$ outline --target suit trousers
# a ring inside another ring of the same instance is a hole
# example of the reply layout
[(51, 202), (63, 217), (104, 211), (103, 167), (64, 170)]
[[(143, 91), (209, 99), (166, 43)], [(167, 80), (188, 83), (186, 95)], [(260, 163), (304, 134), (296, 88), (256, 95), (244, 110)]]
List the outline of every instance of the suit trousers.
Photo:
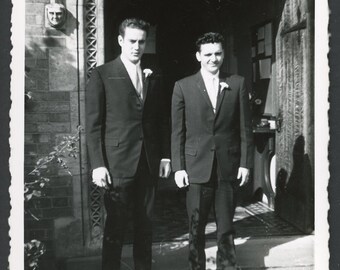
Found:
[(150, 270), (152, 261), (152, 219), (155, 194), (155, 189), (156, 177), (151, 175), (149, 169), (144, 148), (143, 148), (135, 177), (126, 179), (113, 179), (113, 186), (104, 193), (104, 202), (107, 214), (104, 231), (102, 254), (102, 270), (119, 270), (121, 265), (121, 257), (125, 234), (128, 226), (129, 218), (132, 214), (132, 219), (134, 227), (133, 252), (134, 264), (136, 270)]
[(203, 184), (190, 184), (187, 191), (186, 198), (187, 211), (189, 219), (189, 270), (205, 270), (206, 261), (205, 248), (205, 228), (207, 224), (210, 210), (213, 206), (215, 220), (217, 225), (217, 248), (216, 262), (218, 270), (236, 269), (236, 257), (234, 241), (233, 217), (235, 213), (237, 182), (230, 179), (221, 179), (219, 171), (216, 157), (215, 157), (211, 174), (209, 181)]

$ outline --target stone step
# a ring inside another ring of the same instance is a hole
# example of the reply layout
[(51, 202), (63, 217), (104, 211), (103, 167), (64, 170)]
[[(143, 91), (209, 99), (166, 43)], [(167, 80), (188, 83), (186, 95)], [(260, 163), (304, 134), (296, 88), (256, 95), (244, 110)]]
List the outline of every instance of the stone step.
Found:
[[(292, 236), (281, 236), (254, 238), (248, 237), (235, 239), (238, 265), (243, 269), (251, 270), (252, 269), (271, 269), (280, 270), (284, 269), (297, 270), (305, 270), (314, 269), (313, 249), (314, 247), (314, 235), (296, 235)], [(180, 241), (176, 242), (153, 243), (153, 270), (188, 270), (187, 258), (188, 248), (188, 241)], [(100, 256), (95, 257), (79, 258), (69, 259), (66, 263), (66, 270), (81, 270), (100, 269)], [(215, 270), (216, 241), (212, 240), (208, 240), (206, 244), (207, 270)], [(122, 270), (133, 270), (132, 249), (132, 245), (128, 245), (123, 248), (122, 265)]]

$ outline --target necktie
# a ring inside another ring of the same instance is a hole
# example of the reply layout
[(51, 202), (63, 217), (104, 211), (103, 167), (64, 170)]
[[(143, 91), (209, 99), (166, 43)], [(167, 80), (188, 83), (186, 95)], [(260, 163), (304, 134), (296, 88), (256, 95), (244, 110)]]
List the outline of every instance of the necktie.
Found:
[(140, 98), (143, 99), (143, 88), (142, 84), (140, 80), (139, 71), (138, 73), (138, 68), (136, 68), (136, 72), (135, 85), (137, 92)]
[(216, 113), (216, 109), (218, 93), (218, 79), (214, 77), (213, 79), (212, 77), (212, 87), (211, 100), (214, 112), (215, 113)]

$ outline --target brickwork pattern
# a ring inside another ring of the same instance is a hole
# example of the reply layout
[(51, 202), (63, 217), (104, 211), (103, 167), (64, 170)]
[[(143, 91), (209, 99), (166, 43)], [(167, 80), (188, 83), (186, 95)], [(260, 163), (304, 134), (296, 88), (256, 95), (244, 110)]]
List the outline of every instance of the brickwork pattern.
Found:
[[(45, 7), (51, 0), (26, 0), (25, 59), (25, 90), (33, 97), (25, 102), (25, 179), (34, 166), (37, 160), (51, 152), (62, 136), (75, 132), (75, 127), (72, 121), (72, 92), (77, 92), (77, 81), (76, 54), (73, 46), (75, 35), (70, 34), (73, 26), (68, 24), (60, 30), (49, 27), (45, 20)], [(34, 208), (32, 212), (39, 218), (38, 222), (29, 216), (25, 216), (25, 241), (36, 239), (43, 241), (47, 248), (46, 257), (54, 256), (56, 235), (55, 224), (55, 219), (73, 216), (73, 177), (62, 172), (56, 163), (50, 167), (47, 177), (51, 179), (44, 191), (44, 196), (34, 200)], [(70, 171), (74, 171), (72, 166), (79, 170), (77, 162), (73, 162), (70, 167)], [(67, 14), (72, 22), (72, 14)]]

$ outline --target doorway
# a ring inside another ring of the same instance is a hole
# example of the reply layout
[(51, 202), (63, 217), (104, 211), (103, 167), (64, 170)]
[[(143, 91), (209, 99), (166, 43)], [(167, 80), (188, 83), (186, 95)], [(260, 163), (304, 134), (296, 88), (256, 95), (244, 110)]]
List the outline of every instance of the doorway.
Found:
[(200, 1), (184, 0), (167, 0), (163, 1), (151, 0), (107, 1), (104, 4), (104, 22), (105, 62), (109, 61), (118, 56), (120, 52), (120, 48), (117, 42), (118, 30), (119, 23), (125, 18), (130, 17), (137, 17), (148, 21), (151, 25), (148, 46), (144, 55), (144, 60), (149, 66), (157, 65), (161, 68), (164, 78), (164, 84), (167, 94), (169, 107), (174, 82), (184, 77), (192, 74), (198, 71), (199, 67), (195, 57), (195, 42), (198, 37), (205, 32), (214, 31), (222, 33), (226, 40), (225, 49), (226, 47), (228, 57), (224, 66), (225, 71), (235, 71), (236, 67), (232, 65), (236, 63), (234, 54), (232, 26), (233, 24), (233, 11), (238, 8), (238, 4), (233, 4), (233, 1), (220, 1), (204, 0)]
[[(229, 73), (235, 73), (245, 77), (247, 87), (250, 91), (255, 91), (263, 97), (263, 103), (258, 109), (259, 115), (253, 118), (260, 119), (265, 111), (275, 117), (279, 116), (277, 94), (278, 96), (276, 64), (278, 55), (281, 61), (285, 57), (284, 53), (279, 56), (273, 48), (271, 59), (271, 71), (270, 78), (265, 78), (264, 83), (259, 82), (255, 90), (253, 80), (253, 61), (252, 52), (254, 27), (267, 24), (272, 21), (273, 39), (273, 47), (280, 38), (278, 28), (284, 8), (305, 4), (295, 0), (284, 0), (280, 1), (268, 0), (255, 1), (247, 0), (238, 1), (220, 0), (166, 0), (162, 1), (156, 0), (103, 0), (103, 28), (99, 34), (104, 40), (104, 47), (103, 51), (105, 63), (112, 60), (120, 54), (120, 48), (117, 41), (119, 23), (126, 17), (139, 17), (151, 23), (150, 41), (151, 45), (147, 49), (144, 57), (145, 62), (151, 67), (157, 64), (163, 72), (165, 89), (167, 93), (167, 105), (166, 110), (170, 110), (172, 90), (175, 81), (198, 71), (199, 66), (195, 58), (195, 48), (194, 43), (198, 36), (209, 31), (216, 31), (222, 33), (225, 39), (224, 47), (226, 56), (222, 70)], [(264, 170), (269, 167), (275, 179), (268, 180), (275, 187), (280, 176), (278, 173), (284, 162), (290, 162), (292, 153), (287, 152), (286, 159), (279, 159), (276, 163), (276, 170), (269, 164), (260, 165), (262, 171), (257, 175), (260, 179), (259, 186), (262, 190), (266, 189), (266, 183), (262, 182), (265, 177)], [(99, 198), (98, 192), (94, 192), (88, 196), (90, 201), (94, 198), (97, 202), (94, 207), (96, 215), (96, 231), (90, 226), (95, 233), (95, 239), (99, 240), (102, 223)], [(285, 198), (292, 198), (286, 194), (280, 202), (275, 201), (276, 194), (272, 192), (270, 202), (279, 206), (278, 212), (284, 215), (294, 203), (294, 197), (287, 207), (285, 203)], [(283, 154), (286, 150), (279, 144), (271, 142), (270, 145), (262, 145), (263, 149), (278, 150)], [(249, 186), (240, 197), (246, 201), (254, 194), (253, 186)], [(275, 130), (270, 136), (276, 140), (277, 135), (284, 139), (291, 135), (285, 133), (278, 135)], [(164, 188), (174, 188), (174, 181), (168, 178)], [(175, 191), (179, 203), (182, 198), (180, 192)], [(309, 108), (313, 105), (310, 102), (304, 110), (310, 114)], [(300, 9), (302, 17), (307, 13), (306, 9)], [(309, 134), (308, 141), (313, 140), (313, 134)], [(287, 88), (291, 93), (295, 88)], [(273, 152), (267, 156), (273, 158)], [(94, 241), (98, 247), (100, 242)], [(307, 64), (312, 62), (310, 57)], [(259, 155), (258, 160), (263, 159)], [(288, 113), (288, 109), (283, 112)], [(262, 197), (256, 199), (262, 200)]]

